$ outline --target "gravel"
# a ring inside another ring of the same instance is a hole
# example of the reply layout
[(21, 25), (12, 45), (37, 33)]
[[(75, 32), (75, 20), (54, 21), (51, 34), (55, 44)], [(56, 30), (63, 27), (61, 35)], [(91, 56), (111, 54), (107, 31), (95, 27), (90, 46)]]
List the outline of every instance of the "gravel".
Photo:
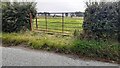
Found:
[(65, 55), (58, 54), (50, 52), (42, 51), (33, 50), (25, 48), (22, 48), (18, 47), (20, 48), (12, 47), (0, 47), (0, 50), (2, 50), (2, 59), (0, 59), (1, 62), (2, 60), (2, 66), (118, 66), (118, 64), (109, 63), (97, 61), (89, 60), (85, 60), (78, 58), (80, 59), (75, 59), (67, 56)]

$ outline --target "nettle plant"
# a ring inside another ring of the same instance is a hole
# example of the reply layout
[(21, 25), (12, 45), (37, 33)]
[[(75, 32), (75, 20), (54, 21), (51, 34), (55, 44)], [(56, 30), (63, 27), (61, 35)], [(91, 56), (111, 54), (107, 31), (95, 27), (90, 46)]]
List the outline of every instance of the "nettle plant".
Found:
[(93, 3), (86, 3), (87, 5), (87, 9), (85, 10), (84, 19), (83, 25), (83, 29), (88, 38), (101, 39), (107, 39), (112, 38), (120, 40), (120, 5), (119, 7), (120, 3), (120, 2), (98, 2), (100, 3), (96, 2), (91, 2)]

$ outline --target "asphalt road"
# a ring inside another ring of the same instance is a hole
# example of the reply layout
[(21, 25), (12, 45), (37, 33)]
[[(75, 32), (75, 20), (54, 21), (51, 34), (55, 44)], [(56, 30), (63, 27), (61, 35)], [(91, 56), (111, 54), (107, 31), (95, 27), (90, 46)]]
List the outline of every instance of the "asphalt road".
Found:
[(2, 45), (0, 40), (0, 68), (2, 65), (2, 50), (1, 45)]
[(115, 64), (102, 62), (90, 60), (76, 59), (69, 57), (65, 55), (58, 54), (50, 52), (43, 51), (39, 51), (21, 48), (19, 47), (20, 48), (12, 47), (0, 47), (0, 52), (2, 49), (2, 59), (0, 59), (2, 62), (2, 66), (118, 66), (118, 64)]

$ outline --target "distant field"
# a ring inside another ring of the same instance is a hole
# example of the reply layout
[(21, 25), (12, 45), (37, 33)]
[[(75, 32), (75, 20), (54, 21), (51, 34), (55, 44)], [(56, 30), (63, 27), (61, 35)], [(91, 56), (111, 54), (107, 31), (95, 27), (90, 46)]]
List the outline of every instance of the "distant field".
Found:
[[(76, 17), (73, 18), (69, 17), (65, 17), (64, 20), (64, 32), (68, 32), (69, 33), (74, 32), (75, 28), (77, 30), (82, 30), (82, 28), (83, 18), (81, 17), (77, 18), (79, 17), (74, 18)], [(48, 31), (62, 32), (62, 21), (61, 17), (57, 17), (53, 18), (54, 17), (48, 17), (47, 20), (47, 25)], [(46, 25), (45, 18), (43, 17), (39, 17), (37, 21), (38, 21), (38, 30), (46, 30)], [(36, 29), (36, 25), (35, 20), (34, 18), (34, 29)]]

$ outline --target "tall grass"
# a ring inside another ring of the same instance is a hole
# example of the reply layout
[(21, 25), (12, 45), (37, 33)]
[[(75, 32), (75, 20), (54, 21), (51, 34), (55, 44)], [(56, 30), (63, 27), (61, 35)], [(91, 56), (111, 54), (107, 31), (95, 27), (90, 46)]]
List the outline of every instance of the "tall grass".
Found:
[(120, 56), (119, 55), (120, 51), (120, 47), (118, 43), (114, 43), (106, 42), (102, 41), (98, 42), (94, 40), (89, 41), (87, 40), (75, 40), (75, 39), (71, 37), (67, 37), (55, 35), (51, 35), (40, 33), (30, 32), (26, 32), (28, 33), (13, 33), (7, 34), (9, 33), (3, 33), (2, 40), (3, 40), (3, 44), (7, 44), (7, 46), (15, 46), (20, 44), (24, 44), (29, 47), (36, 49), (41, 49), (51, 51), (66, 53), (71, 53), (79, 55), (91, 57), (96, 58), (96, 57), (101, 58), (103, 58), (109, 60), (120, 62), (119, 60)]

